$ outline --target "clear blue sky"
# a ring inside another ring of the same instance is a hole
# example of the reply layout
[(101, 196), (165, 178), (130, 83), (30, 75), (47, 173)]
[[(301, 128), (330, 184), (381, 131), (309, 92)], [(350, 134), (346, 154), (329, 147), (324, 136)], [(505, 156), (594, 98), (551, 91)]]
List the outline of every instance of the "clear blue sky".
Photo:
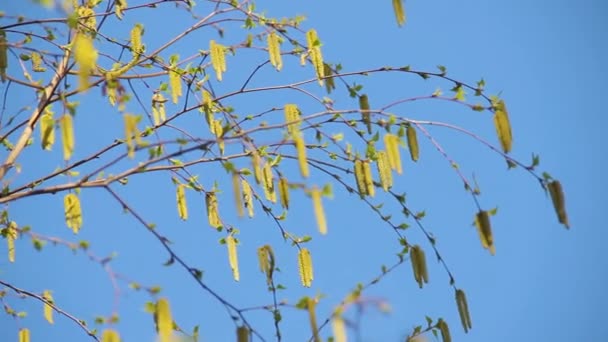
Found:
[[(608, 59), (608, 7), (603, 1), (471, 1), (409, 0), (406, 4), (408, 23), (400, 30), (396, 26), (390, 0), (355, 5), (351, 2), (258, 1), (257, 9), (265, 9), (268, 16), (307, 15), (304, 27), (318, 29), (326, 61), (341, 62), (347, 70), (392, 65), (434, 70), (436, 65), (446, 65), (451, 76), (472, 83), (483, 77), (491, 94), (501, 93), (507, 104), (514, 133), (514, 156), (527, 162), (533, 152), (541, 155), (541, 167), (563, 183), (572, 228), (568, 231), (558, 224), (550, 202), (533, 178), (520, 169), (507, 171), (503, 160), (470, 140), (438, 128), (434, 131), (469, 177), (474, 174), (482, 189), (481, 203), (484, 208), (500, 207), (493, 223), (497, 254), (492, 257), (482, 247), (471, 223), (476, 209), (449, 166), (426, 141), (421, 143), (420, 163), (405, 162), (405, 176), (397, 179), (396, 188), (408, 192), (409, 203), (415, 210), (427, 210), (426, 224), (438, 239), (438, 247), (468, 297), (474, 327), (466, 336), (462, 330), (448, 280), (419, 231), (413, 227), (405, 233), (409, 241), (424, 246), (430, 266), (430, 284), (419, 290), (406, 263), (363, 294), (365, 298), (386, 300), (393, 310), (387, 316), (370, 307), (362, 317), (362, 341), (400, 341), (427, 316), (448, 320), (454, 341), (599, 341), (608, 336), (608, 295), (605, 290), (608, 262), (604, 248), (608, 233), (603, 227), (608, 185), (602, 173), (608, 161), (604, 131), (608, 123), (602, 103), (608, 73), (604, 64)], [(298, 281), (295, 249), (281, 239), (275, 226), (258, 210), (258, 221), (235, 221), (241, 231), (241, 283), (231, 279), (225, 248), (216, 242), (223, 236), (207, 227), (202, 197), (189, 193), (191, 219), (181, 224), (176, 216), (173, 188), (167, 175), (132, 177), (127, 188), (116, 188), (171, 239), (177, 252), (193, 265), (205, 269), (204, 282), (242, 308), (272, 303), (258, 269), (254, 249), (267, 242), (274, 246), (282, 272), (278, 281), (289, 288), (278, 296), (294, 303), (303, 295), (325, 294), (317, 313), (323, 320), (357, 282), (369, 282), (383, 265), (393, 264), (398, 247), (394, 234), (352, 196), (337, 190), (334, 200), (324, 200), (330, 232), (325, 238), (317, 234), (311, 208), (305, 197), (288, 219), (293, 231), (314, 236), (309, 246), (316, 266), (313, 288), (303, 290)], [(161, 246), (102, 190), (85, 190), (82, 195), (85, 225), (77, 238), (64, 225), (62, 195), (45, 195), (10, 204), (11, 218), (37, 232), (73, 240), (88, 239), (96, 255), (118, 254), (112, 269), (142, 283), (162, 285), (162, 294), (170, 299), (176, 320), (186, 331), (199, 324), (203, 341), (233, 341), (234, 328), (223, 308), (177, 267), (161, 267), (167, 256)], [(111, 313), (116, 305), (112, 285), (102, 267), (61, 247), (47, 246), (42, 253), (34, 252), (27, 238), (17, 243), (17, 263), (8, 264), (5, 245), (0, 246), (0, 279), (36, 293), (51, 288), (60, 307), (86, 320)], [(70, 321), (57, 315), (54, 327), (45, 322), (38, 302), (11, 297), (6, 300), (16, 309), (28, 311), (28, 317), (20, 322), (0, 314), (0, 341), (15, 341), (19, 327), (30, 327), (34, 341), (88, 341), (87, 337)], [(121, 134), (117, 113), (100, 110), (97, 88), (81, 99), (84, 104), (77, 117), (77, 156), (83, 157)], [(496, 143), (490, 116), (449, 105), (424, 102), (398, 107), (401, 115), (463, 124)], [(447, 92), (450, 83), (392, 76), (360, 79), (375, 106), (395, 99), (427, 94), (439, 86)], [(152, 317), (142, 311), (149, 296), (126, 289), (123, 282), (119, 305), (121, 320), (117, 327), (125, 341), (154, 341)], [(173, 17), (159, 9), (137, 18), (126, 17), (126, 24), (146, 22), (145, 44), (156, 47), (162, 34), (170, 35), (188, 26), (187, 16)], [(20, 159), (25, 169), (14, 181), (18, 184), (61, 165), (59, 145), (52, 154), (31, 150)], [(285, 341), (301, 341), (310, 337), (306, 312), (285, 308), (282, 326)], [(36, 9), (30, 2), (4, 4), (4, 12), (32, 17), (58, 15)], [(261, 108), (299, 99), (245, 96), (237, 105)], [(248, 316), (269, 341), (274, 330), (268, 313), (257, 310)], [(13, 99), (27, 99), (17, 105), (31, 104), (31, 94), (13, 91), (6, 107), (14, 111)], [(284, 73), (303, 75), (296, 59), (288, 59)], [(222, 214), (231, 215), (232, 193), (225, 190)], [(345, 95), (335, 97), (338, 108), (357, 106)], [(219, 170), (211, 170), (206, 185), (226, 174)], [(229, 87), (231, 71), (239, 71), (230, 59), (224, 87)], [(209, 37), (193, 37), (190, 43), (198, 41), (206, 49)], [(239, 35), (235, 27), (225, 33), (228, 40)], [(200, 0), (198, 12), (209, 6)], [(257, 82), (273, 84), (273, 78)], [(270, 71), (271, 76), (290, 78)], [(10, 22), (0, 18), (0, 26)], [(326, 179), (312, 178), (322, 184)]]

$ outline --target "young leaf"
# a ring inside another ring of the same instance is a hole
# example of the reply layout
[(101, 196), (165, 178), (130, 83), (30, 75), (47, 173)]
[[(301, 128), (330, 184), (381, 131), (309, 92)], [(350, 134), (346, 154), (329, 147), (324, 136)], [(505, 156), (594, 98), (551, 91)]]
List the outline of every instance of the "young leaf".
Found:
[(493, 239), (490, 220), (488, 212), (484, 210), (480, 210), (476, 215), (475, 224), (478, 230), (482, 246), (490, 251), (491, 255), (495, 255), (495, 247), (493, 243)]
[(268, 48), (270, 63), (275, 67), (277, 71), (280, 71), (282, 67), (282, 58), (280, 50), (281, 39), (276, 33), (275, 31), (272, 31), (267, 37)]
[(403, 5), (403, 0), (392, 0), (393, 9), (395, 14), (398, 26), (402, 26), (405, 22), (406, 20), (406, 16)]
[(229, 263), (232, 270), (234, 280), (239, 282), (240, 278), (238, 262), (238, 257), (236, 244), (236, 240), (231, 234), (226, 238), (226, 242), (228, 253), (229, 259)]
[(73, 43), (73, 50), (74, 59), (79, 68), (78, 74), (79, 76), (79, 90), (81, 91), (86, 90), (89, 86), (89, 77), (95, 68), (98, 55), (97, 51), (94, 46), (92, 38), (88, 35), (82, 32), (76, 33)]
[(456, 295), (456, 300), (460, 318), (463, 327), (466, 334), (472, 327), (471, 320), (468, 308), (468, 305), (464, 291), (458, 288), (455, 293)]
[(74, 150), (75, 141), (74, 137), (73, 120), (71, 114), (64, 114), (60, 120), (60, 126), (62, 137), (63, 150), (64, 160), (69, 160)]
[(67, 227), (71, 229), (76, 234), (78, 233), (82, 225), (82, 215), (80, 203), (79, 199), (75, 193), (68, 193), (64, 198), (64, 206), (65, 218)]
[(301, 248), (298, 254), (298, 264), (301, 282), (304, 287), (310, 287), (312, 283), (313, 277), (313, 269), (311, 256), (309, 250), (305, 248)]
[[(55, 323), (54, 322), (53, 317), (53, 310), (52, 306), (46, 303), (44, 305), (43, 311), (43, 315), (47, 322), (51, 324)], [(52, 304), (54, 303), (53, 300), (51, 293), (48, 289), (43, 292), (42, 298), (43, 298), (48, 302)]]
[(114, 330), (110, 329), (105, 329), (102, 335), (102, 337), (101, 342), (120, 342), (120, 337), (118, 332)]
[(172, 342), (173, 321), (169, 303), (167, 299), (161, 297), (156, 304), (155, 319), (157, 330), (159, 336), (160, 342)]
[(320, 189), (315, 186), (310, 192), (313, 203), (314, 211), (317, 223), (318, 228), (320, 233), (324, 235), (327, 234), (327, 226), (326, 219), (322, 203), (321, 197), (322, 193), (321, 189)]
[(414, 127), (410, 124), (407, 128), (406, 133), (408, 145), (409, 150), (412, 161), (416, 162), (419, 158), (419, 148), (418, 144), (416, 131)]
[(188, 218), (188, 211), (186, 202), (185, 191), (185, 185), (180, 183), (177, 187), (176, 192), (177, 205), (178, 213), (179, 217), (183, 220), (187, 220)]
[(503, 100), (498, 100), (495, 104), (494, 124), (501, 145), (504, 152), (508, 154), (511, 150), (512, 144), (512, 135), (510, 123), (507, 110)]
[[(30, 333), (29, 329), (25, 328), (21, 328), (23, 329), (20, 329), (18, 334), (19, 338), (18, 342), (30, 342)], [(106, 341), (101, 341), (104, 342)]]
[(551, 196), (552, 202), (560, 223), (565, 225), (566, 228), (569, 228), (569, 222), (565, 206), (565, 198), (563, 190), (560, 181), (554, 180), (547, 184), (550, 196)]

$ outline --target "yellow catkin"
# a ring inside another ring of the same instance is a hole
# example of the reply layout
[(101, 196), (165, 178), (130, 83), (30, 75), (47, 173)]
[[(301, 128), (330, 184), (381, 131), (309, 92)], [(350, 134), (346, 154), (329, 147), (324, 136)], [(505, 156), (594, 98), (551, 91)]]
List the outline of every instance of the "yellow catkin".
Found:
[(157, 92), (153, 95), (152, 100), (153, 120), (155, 127), (166, 120), (166, 113), (165, 104), (167, 101), (161, 93)]
[(320, 188), (314, 187), (310, 192), (313, 204), (314, 211), (316, 219), (319, 232), (324, 235), (327, 234), (327, 226), (325, 214), (322, 203), (322, 198), (321, 200), (322, 192)]
[(46, 71), (46, 68), (41, 65), (42, 63), (42, 59), (41, 55), (37, 52), (32, 52), (31, 55), (32, 70), (35, 72), (42, 72)]
[(346, 326), (344, 320), (341, 316), (336, 316), (332, 321), (332, 328), (334, 340), (336, 342), (347, 342)]
[(270, 245), (265, 245), (257, 249), (258, 260), (259, 262), (260, 271), (266, 275), (267, 284), (270, 285), (272, 284), (272, 280), (273, 274), (275, 267), (275, 263), (274, 254), (272, 249)]
[(375, 188), (373, 182), (373, 178), (371, 170), (371, 163), (369, 160), (365, 160), (364, 162), (363, 160), (363, 170), (366, 189), (366, 193), (371, 197), (375, 197)]
[(495, 247), (493, 241), (493, 237), (492, 233), (491, 224), (488, 212), (484, 210), (480, 210), (476, 215), (475, 224), (478, 230), (482, 246), (490, 251), (493, 256), (495, 253)]
[(381, 184), (384, 190), (387, 191), (391, 188), (393, 184), (392, 173), (387, 153), (384, 151), (377, 151), (377, 167), (380, 178)]
[(312, 62), (317, 77), (320, 85), (323, 85), (324, 70), (324, 66), (323, 59), (320, 47), (320, 44), (316, 30), (311, 29), (306, 33), (308, 49), (308, 54)]
[(116, 17), (120, 20), (122, 20), (123, 16), (123, 10), (128, 7), (127, 2), (127, 0), (116, 0), (115, 3), (115, 13)]
[(309, 250), (305, 248), (301, 248), (298, 254), (298, 261), (299, 271), (301, 282), (304, 287), (310, 287), (312, 283), (313, 277), (313, 268), (311, 256)]
[(268, 50), (269, 54), (270, 63), (276, 68), (276, 70), (280, 71), (282, 67), (282, 58), (280, 50), (280, 46), (281, 42), (280, 37), (273, 30), (267, 37)]
[[(25, 328), (23, 328), (19, 330), (18, 337), (19, 338), (18, 341), (21, 342), (30, 342), (30, 333), (29, 329)], [(106, 341), (101, 341), (104, 342)]]
[(392, 0), (392, 3), (396, 19), (398, 26), (402, 26), (405, 22), (406, 20), (406, 16), (405, 11), (403, 5), (403, 0)]
[(180, 183), (177, 187), (176, 192), (176, 196), (178, 213), (179, 217), (183, 220), (187, 220), (188, 218), (188, 212), (185, 193), (185, 185)]
[(237, 329), (236, 333), (237, 335), (237, 342), (249, 342), (250, 340), (250, 333), (249, 329), (245, 326), (238, 326)]
[(354, 173), (358, 191), (362, 199), (365, 195), (367, 195), (367, 187), (365, 182), (365, 178), (363, 162), (359, 159), (356, 159), (354, 163)]
[(553, 180), (547, 184), (554, 208), (558, 217), (559, 222), (563, 224), (569, 229), (569, 222), (565, 205), (565, 198), (561, 183), (557, 180)]
[(69, 160), (73, 154), (75, 143), (73, 123), (73, 117), (69, 114), (64, 114), (60, 120), (60, 127), (62, 138), (63, 152), (64, 160)]
[(263, 180), (262, 164), (261, 158), (257, 150), (254, 150), (251, 155), (252, 157), (252, 165), (254, 173), (254, 178), (257, 184), (261, 184)]
[(266, 163), (263, 168), (263, 186), (266, 199), (272, 202), (272, 203), (276, 203), (276, 193), (275, 189), (273, 173), (270, 164)]
[(210, 40), (210, 46), (209, 44), (210, 51), (210, 55), (212, 63), (212, 66), (216, 74), (217, 81), (222, 81), (222, 75), (226, 70), (225, 51), (225, 47), (220, 44), (217, 44), (214, 40)]
[(132, 52), (134, 60), (135, 59), (139, 58), (139, 57), (143, 51), (143, 47), (141, 39), (143, 32), (143, 26), (140, 24), (136, 24), (133, 28), (130, 33), (131, 50)]
[(128, 158), (133, 158), (135, 154), (135, 150), (136, 144), (142, 144), (141, 133), (137, 127), (140, 117), (136, 115), (128, 114), (123, 115), (124, 120), (124, 124), (125, 140), (127, 146), (128, 154)]
[(118, 332), (114, 330), (110, 329), (105, 329), (103, 333), (102, 332), (102, 337), (101, 342), (120, 342), (120, 337)]
[(462, 325), (466, 334), (472, 327), (472, 325), (467, 303), (466, 296), (463, 290), (457, 289), (455, 293), (458, 310)]
[(209, 225), (214, 228), (221, 228), (222, 224), (219, 216), (218, 203), (216, 195), (214, 192), (207, 192), (205, 198)]
[(236, 239), (231, 235), (226, 238), (227, 251), (228, 249), (229, 262), (232, 272), (234, 280), (239, 282), (240, 277), (238, 261), (238, 257), (236, 244)]
[(419, 149), (416, 130), (412, 125), (409, 125), (406, 130), (407, 141), (408, 143), (408, 147), (412, 161), (416, 162), (419, 158)]
[(248, 215), (251, 219), (254, 215), (253, 198), (253, 193), (250, 184), (244, 179), (242, 179), (241, 183), (243, 191), (243, 196), (244, 204), (248, 211)]
[(437, 322), (436, 327), (440, 330), (443, 342), (451, 342), (451, 336), (447, 322), (445, 322), (441, 317)]
[(73, 53), (74, 59), (79, 68), (78, 74), (79, 76), (79, 90), (86, 90), (89, 86), (89, 77), (96, 67), (96, 63), (98, 56), (97, 50), (94, 47), (92, 38), (84, 33), (80, 32), (76, 34), (73, 43)]
[(512, 145), (512, 134), (511, 127), (508, 114), (504, 101), (500, 100), (495, 103), (494, 123), (495, 127), (503, 152), (508, 153), (511, 151)]
[(6, 34), (4, 30), (0, 29), (0, 78), (2, 82), (5, 82), (7, 77), (6, 75), (6, 71), (8, 67), (8, 43), (6, 39)]
[(7, 238), (8, 255), (8, 259), (11, 263), (15, 261), (15, 256), (16, 252), (15, 247), (15, 240), (17, 239), (18, 235), (17, 224), (13, 221), (11, 221), (8, 226), (7, 229), (6, 240)]
[(307, 178), (309, 175), (309, 169), (308, 165), (306, 149), (306, 145), (302, 136), (303, 135), (299, 135), (294, 137), (294, 141), (296, 148), (300, 172), (303, 178)]
[(279, 180), (279, 187), (278, 185), (279, 191), (280, 203), (283, 208), (285, 209), (289, 209), (289, 185), (287, 179), (283, 177), (282, 176)]
[(46, 300), (46, 301), (43, 308), (43, 315), (45, 319), (48, 323), (52, 324), (54, 323), (53, 314), (53, 307), (47, 303), (54, 304), (54, 302), (50, 291), (46, 289), (43, 293), (42, 298)]
[(370, 107), (368, 97), (366, 94), (362, 94), (364, 95), (359, 96), (359, 106), (361, 111), (362, 119), (363, 123), (366, 125), (368, 133), (370, 133), (370, 135), (372, 131), (371, 120), (371, 114), (369, 111)]
[(171, 69), (169, 71), (169, 80), (170, 90), (172, 101), (175, 105), (178, 101), (178, 100), (182, 95), (182, 86), (181, 77), (177, 70), (175, 65), (172, 65)]
[(235, 201), (235, 205), (239, 217), (244, 217), (243, 196), (241, 189), (241, 183), (239, 174), (235, 171), (232, 175), (232, 181), (233, 193)]
[(71, 229), (75, 234), (78, 233), (82, 225), (82, 216), (81, 207), (79, 199), (76, 194), (70, 193), (64, 196), (64, 206), (65, 218), (67, 227)]
[(309, 320), (312, 333), (314, 342), (321, 342), (321, 339), (319, 334), (319, 330), (317, 326), (316, 313), (316, 300), (312, 298), (308, 298), (307, 307), (309, 315)]
[(156, 311), (155, 315), (157, 330), (159, 337), (159, 342), (172, 342), (173, 326), (173, 322), (172, 315), (169, 302), (164, 298), (160, 298), (156, 304)]
[(384, 136), (384, 142), (390, 166), (394, 170), (399, 174), (403, 173), (402, 172), (402, 168), (401, 159), (399, 148), (399, 137), (389, 133)]
[(293, 137), (297, 136), (300, 132), (299, 128), (301, 124), (300, 121), (300, 112), (296, 104), (286, 104), (284, 107), (285, 120), (287, 124), (288, 133)]

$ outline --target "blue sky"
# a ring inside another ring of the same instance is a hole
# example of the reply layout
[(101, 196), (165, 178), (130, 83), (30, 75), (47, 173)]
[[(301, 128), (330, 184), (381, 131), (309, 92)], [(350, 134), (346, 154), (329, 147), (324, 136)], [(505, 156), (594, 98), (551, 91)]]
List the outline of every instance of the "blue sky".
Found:
[[(421, 160), (415, 165), (404, 158), (404, 176), (397, 178), (395, 188), (407, 192), (410, 206), (428, 212), (423, 222), (436, 235), (438, 247), (468, 299), (474, 329), (464, 335), (446, 274), (433, 257), (427, 241), (414, 226), (405, 233), (409, 241), (426, 248), (431, 283), (419, 290), (407, 262), (363, 294), (365, 299), (387, 301), (392, 308), (389, 315), (367, 306), (361, 322), (361, 341), (400, 341), (427, 316), (444, 318), (450, 325), (454, 341), (548, 341), (577, 340), (598, 341), (608, 336), (608, 328), (603, 319), (608, 313), (608, 294), (603, 290), (608, 273), (608, 260), (602, 250), (608, 234), (602, 227), (608, 185), (602, 173), (608, 160), (603, 128), (608, 124), (601, 100), (608, 73), (602, 63), (608, 59), (608, 5), (599, 1), (438, 1), (406, 1), (407, 24), (398, 30), (389, 0), (354, 7), (352, 2), (259, 1), (256, 6), (270, 16), (307, 15), (303, 28), (317, 28), (326, 61), (341, 62), (346, 70), (392, 65), (432, 71), (444, 64), (452, 77), (472, 84), (483, 77), (489, 94), (500, 94), (508, 106), (514, 135), (513, 156), (527, 163), (532, 153), (540, 154), (540, 168), (563, 182), (572, 229), (568, 231), (558, 224), (550, 202), (535, 179), (521, 169), (506, 171), (504, 160), (466, 137), (433, 127), (429, 128), (461, 166), (465, 176), (475, 178), (482, 188), (481, 204), (484, 209), (499, 208), (493, 224), (497, 254), (493, 257), (482, 248), (471, 224), (476, 208), (445, 160), (425, 141), (421, 141)], [(301, 296), (323, 294), (317, 316), (323, 320), (358, 282), (367, 283), (379, 273), (381, 265), (393, 265), (399, 248), (394, 233), (354, 197), (336, 188), (334, 200), (324, 199), (330, 234), (318, 235), (308, 198), (297, 196), (287, 222), (292, 232), (314, 236), (309, 247), (315, 263), (314, 287), (304, 290), (298, 283), (295, 249), (281, 239), (276, 228), (258, 209), (257, 220), (234, 221), (240, 231), (241, 282), (232, 281), (224, 246), (216, 242), (224, 236), (207, 227), (202, 197), (189, 192), (190, 220), (181, 224), (176, 215), (173, 186), (167, 173), (132, 177), (126, 187), (114, 187), (169, 238), (177, 252), (187, 261), (205, 271), (204, 282), (240, 307), (264, 305), (272, 302), (255, 259), (255, 249), (266, 242), (275, 248), (280, 269), (279, 281), (288, 288), (278, 296), (294, 304)], [(111, 268), (141, 283), (162, 285), (162, 295), (169, 298), (177, 321), (186, 331), (199, 324), (203, 341), (233, 340), (234, 326), (223, 308), (176, 266), (162, 267), (167, 255), (158, 242), (102, 190), (84, 190), (81, 196), (85, 225), (77, 238), (64, 225), (62, 195), (48, 195), (24, 199), (8, 206), (12, 219), (41, 233), (71, 240), (90, 240), (93, 252), (102, 257), (117, 252)], [(0, 279), (35, 292), (52, 288), (58, 306), (88, 321), (118, 308), (121, 320), (116, 326), (125, 341), (153, 341), (154, 337), (152, 318), (142, 310), (149, 297), (124, 287), (117, 304), (108, 274), (97, 264), (58, 245), (36, 253), (24, 237), (17, 243), (17, 263), (0, 260)], [(121, 120), (95, 89), (79, 99), (83, 104), (78, 114), (76, 159), (87, 155), (121, 135)], [(57, 316), (53, 327), (44, 321), (39, 303), (10, 297), (6, 301), (29, 316), (19, 321), (0, 314), (0, 339), (13, 341), (20, 327), (30, 327), (34, 341), (84, 341), (88, 338), (69, 320)], [(441, 80), (389, 75), (352, 79), (364, 84), (372, 105), (380, 106), (396, 99), (428, 94), (440, 87), (447, 93), (451, 85)], [(426, 101), (397, 107), (394, 111), (406, 117), (450, 122), (466, 126), (496, 144), (491, 117), (453, 105)], [(145, 43), (152, 47), (188, 26), (188, 16), (146, 9), (138, 18), (126, 17), (123, 25), (107, 26), (108, 32), (126, 37), (124, 28), (136, 22), (146, 22)], [(25, 169), (14, 181), (19, 184), (62, 165), (59, 146), (51, 153), (28, 148), (20, 160)], [(233, 102), (238, 111), (253, 112), (291, 100), (308, 109), (314, 106), (291, 92), (240, 97)], [(282, 325), (285, 341), (301, 341), (310, 336), (306, 312), (286, 308)], [(273, 84), (309, 77), (310, 69), (299, 68), (297, 58), (290, 58), (281, 74), (268, 69), (254, 85)], [(226, 91), (242, 80), (247, 68), (236, 63), (238, 56), (229, 58), (226, 79), (216, 90)], [(57, 16), (26, 2), (10, 2), (3, 11), (33, 16)], [(183, 56), (207, 47), (207, 41), (217, 35), (193, 36), (174, 49)], [(268, 340), (272, 340), (272, 320), (267, 312), (257, 311), (247, 314)], [(196, 168), (207, 187), (215, 181), (230, 186), (221, 168)], [(33, 102), (31, 94), (15, 87), (7, 104), (8, 111)], [(222, 214), (234, 215), (230, 189), (221, 196)], [(337, 108), (357, 107), (343, 92), (335, 96)], [(235, 25), (226, 31), (226, 41), (240, 37)], [(315, 173), (310, 181), (321, 185), (329, 179)], [(197, 121), (177, 121), (197, 132)], [(264, 61), (258, 52), (251, 60)], [(201, 1), (197, 11), (209, 7)], [(21, 72), (13, 65), (9, 72)]]

